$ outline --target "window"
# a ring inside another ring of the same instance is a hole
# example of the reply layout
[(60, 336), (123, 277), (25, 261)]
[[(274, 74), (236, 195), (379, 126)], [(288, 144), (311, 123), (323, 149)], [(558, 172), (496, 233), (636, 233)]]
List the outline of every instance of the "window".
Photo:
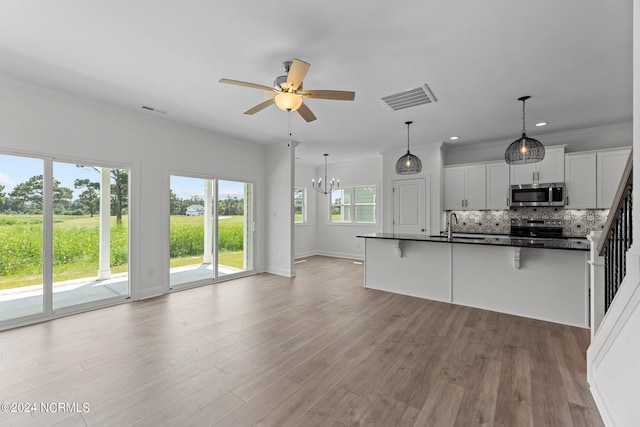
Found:
[(331, 193), (330, 222), (339, 223), (359, 223), (374, 224), (377, 222), (376, 215), (376, 186), (360, 186), (356, 187), (352, 187), (342, 188)]
[(294, 223), (307, 223), (306, 202), (306, 188), (296, 187), (294, 190)]

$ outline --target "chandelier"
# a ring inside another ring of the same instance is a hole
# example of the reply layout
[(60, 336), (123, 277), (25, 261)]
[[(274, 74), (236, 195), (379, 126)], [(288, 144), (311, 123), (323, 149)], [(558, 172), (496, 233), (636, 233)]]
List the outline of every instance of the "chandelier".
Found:
[(324, 185), (320, 177), (317, 182), (312, 178), (312, 185), (313, 189), (321, 193), (326, 195), (339, 188), (340, 182), (339, 184), (339, 179), (337, 180), (333, 178), (329, 181), (327, 179), (327, 158), (329, 154), (325, 153), (324, 156)]

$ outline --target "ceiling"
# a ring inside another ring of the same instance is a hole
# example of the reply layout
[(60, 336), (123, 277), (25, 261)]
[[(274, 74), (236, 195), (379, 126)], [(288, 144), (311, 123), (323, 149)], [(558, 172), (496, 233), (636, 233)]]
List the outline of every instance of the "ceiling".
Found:
[[(89, 2), (81, 0), (12, 0), (3, 2), (0, 18), (0, 76), (25, 82), (261, 144), (287, 142), (287, 113), (273, 106), (251, 117), (242, 113), (265, 99), (259, 90), (220, 84), (222, 77), (269, 85), (282, 73), (281, 62), (296, 57), (312, 64), (303, 84), (305, 89), (353, 90), (357, 94), (354, 102), (313, 99), (305, 101), (319, 119), (308, 124), (295, 112), (291, 118), (293, 139), (300, 143), (296, 156), (305, 163), (322, 164), (324, 151), (337, 163), (372, 157), (390, 149), (405, 149), (407, 134), (404, 122), (412, 119), (411, 146), (449, 141), (449, 136), (460, 136), (459, 145), (505, 140), (505, 146), (521, 132), (522, 109), (517, 97), (531, 95), (527, 105), (527, 129), (530, 136), (629, 122), (632, 115), (632, 0), (605, 2), (601, 0), (525, 0), (445, 1), (425, 0), (395, 1), (366, 0), (307, 2), (281, 0), (246, 2), (223, 0), (150, 0)], [(379, 99), (427, 83), (439, 102), (393, 112)], [(165, 114), (140, 109), (144, 105), (163, 110)], [(545, 128), (533, 127), (534, 122), (549, 121)]]

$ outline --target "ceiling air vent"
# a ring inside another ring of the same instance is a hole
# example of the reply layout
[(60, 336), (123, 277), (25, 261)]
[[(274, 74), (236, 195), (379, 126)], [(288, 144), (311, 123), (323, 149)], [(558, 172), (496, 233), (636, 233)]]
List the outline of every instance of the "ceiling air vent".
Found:
[(393, 110), (395, 111), (420, 105), (437, 102), (437, 99), (426, 84), (417, 88), (408, 90), (395, 94), (387, 96), (381, 98), (381, 100)]
[(156, 108), (145, 105), (142, 105), (141, 108), (146, 110), (151, 111), (162, 114), (166, 114), (166, 111), (160, 110)]

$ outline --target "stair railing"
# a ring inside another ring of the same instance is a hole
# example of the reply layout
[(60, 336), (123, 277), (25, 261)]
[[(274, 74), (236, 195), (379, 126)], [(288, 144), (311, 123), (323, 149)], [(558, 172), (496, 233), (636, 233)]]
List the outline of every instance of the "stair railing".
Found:
[(604, 256), (605, 308), (605, 313), (611, 304), (626, 274), (626, 253), (632, 243), (632, 169), (633, 165), (632, 154), (630, 152), (622, 177), (615, 194), (612, 206), (609, 212), (597, 250), (600, 256)]

